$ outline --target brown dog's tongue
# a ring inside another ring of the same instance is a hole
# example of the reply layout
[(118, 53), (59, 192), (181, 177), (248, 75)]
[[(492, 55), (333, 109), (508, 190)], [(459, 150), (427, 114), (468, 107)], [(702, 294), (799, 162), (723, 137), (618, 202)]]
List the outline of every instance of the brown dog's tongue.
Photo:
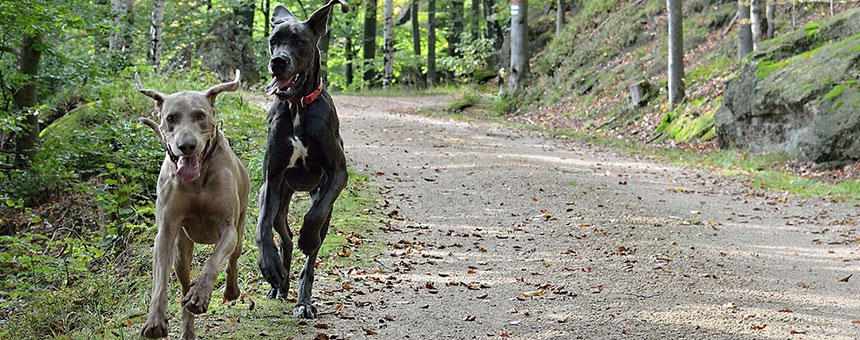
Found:
[(199, 176), (200, 172), (200, 161), (199, 156), (181, 156), (177, 163), (177, 175), (185, 181), (188, 182), (195, 180)]

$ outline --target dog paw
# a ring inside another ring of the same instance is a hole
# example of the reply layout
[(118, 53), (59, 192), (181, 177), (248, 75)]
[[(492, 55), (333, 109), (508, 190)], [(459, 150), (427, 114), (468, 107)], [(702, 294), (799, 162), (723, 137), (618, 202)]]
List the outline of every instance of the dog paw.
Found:
[(227, 284), (224, 289), (222, 295), (223, 299), (227, 301), (232, 301), (237, 299), (240, 295), (240, 289), (237, 287), (239, 286)]
[(161, 317), (150, 317), (146, 322), (141, 332), (141, 335), (146, 338), (163, 338), (167, 336), (168, 328), (166, 317)]
[(195, 286), (183, 297), (182, 301), (182, 305), (185, 309), (194, 314), (201, 314), (206, 312), (211, 299), (211, 293), (207, 292), (202, 289), (198, 289), (199, 286)]
[(293, 310), (293, 315), (298, 318), (308, 319), (312, 319), (316, 317), (317, 311), (313, 304), (309, 303), (297, 303)]
[(266, 281), (273, 287), (279, 286), (281, 282), (285, 281), (286, 277), (285, 268), (284, 268), (279, 254), (273, 250), (266, 251), (261, 249), (261, 252), (258, 261), (258, 265)]

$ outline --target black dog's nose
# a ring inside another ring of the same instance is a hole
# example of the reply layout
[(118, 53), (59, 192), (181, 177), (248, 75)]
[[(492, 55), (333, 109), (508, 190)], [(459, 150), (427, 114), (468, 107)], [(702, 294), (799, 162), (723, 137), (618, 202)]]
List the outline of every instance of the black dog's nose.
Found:
[(272, 72), (276, 74), (281, 73), (286, 70), (287, 62), (288, 64), (288, 59), (282, 56), (276, 56), (270, 59), (270, 61)]
[(184, 140), (186, 141), (182, 141), (176, 146), (180, 149), (181, 153), (187, 155), (195, 151), (197, 145), (196, 141), (190, 140)]

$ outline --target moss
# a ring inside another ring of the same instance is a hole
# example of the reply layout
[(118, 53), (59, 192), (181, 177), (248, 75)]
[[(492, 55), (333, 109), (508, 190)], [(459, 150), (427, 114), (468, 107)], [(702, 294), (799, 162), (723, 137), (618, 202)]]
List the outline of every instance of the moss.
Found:
[(841, 107), (844, 103), (844, 102), (840, 100), (841, 101), (836, 102), (831, 109), (831, 111), (835, 111)]
[(833, 100), (841, 96), (848, 85), (849, 84), (843, 84), (836, 86), (830, 91), (825, 95), (825, 99), (829, 100)]
[(806, 33), (807, 37), (814, 38), (814, 37), (818, 30), (820, 26), (820, 22), (813, 22), (803, 27), (803, 29)]
[(763, 79), (772, 73), (789, 65), (791, 62), (790, 60), (778, 61), (776, 62), (768, 60), (761, 60), (758, 65), (756, 72), (758, 79)]
[(680, 142), (685, 142), (708, 134), (712, 130), (714, 130), (714, 114), (708, 114), (696, 118), (686, 124), (675, 134), (674, 139)]

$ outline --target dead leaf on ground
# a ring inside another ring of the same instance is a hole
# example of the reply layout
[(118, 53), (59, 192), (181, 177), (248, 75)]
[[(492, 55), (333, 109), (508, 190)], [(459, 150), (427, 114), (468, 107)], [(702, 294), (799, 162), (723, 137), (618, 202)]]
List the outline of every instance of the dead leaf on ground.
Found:
[(840, 282), (848, 282), (849, 280), (853, 275), (854, 274), (849, 274), (849, 275), (843, 278), (837, 278), (837, 281)]
[(319, 340), (328, 340), (330, 339), (328, 335), (324, 333), (318, 333), (315, 337), (314, 339)]
[(378, 332), (374, 330), (367, 328), (362, 328), (366, 335), (374, 335), (378, 334)]
[(463, 320), (466, 321), (474, 321), (476, 318), (476, 316), (472, 315), (468, 316)]
[(787, 307), (783, 309), (778, 312), (792, 313), (793, 311), (793, 310)]
[(754, 325), (750, 328), (753, 330), (759, 330), (763, 329), (767, 327), (767, 324), (764, 324), (760, 325)]

